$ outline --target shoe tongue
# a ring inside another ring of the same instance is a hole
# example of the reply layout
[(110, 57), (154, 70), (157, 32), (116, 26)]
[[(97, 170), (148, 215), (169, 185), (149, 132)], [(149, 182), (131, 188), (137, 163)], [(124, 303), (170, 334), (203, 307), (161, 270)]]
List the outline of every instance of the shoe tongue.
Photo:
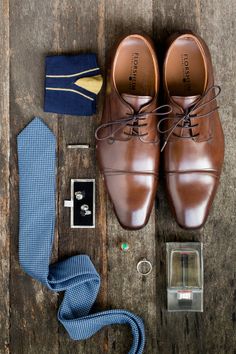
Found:
[(122, 92), (121, 97), (129, 104), (130, 104), (135, 111), (138, 112), (142, 106), (148, 103), (152, 100), (152, 97), (150, 96), (141, 96), (129, 94), (123, 93)]
[(184, 109), (188, 108), (197, 102), (198, 100), (201, 96), (199, 95), (195, 95), (193, 96), (172, 96), (172, 100), (176, 103), (181, 107)]

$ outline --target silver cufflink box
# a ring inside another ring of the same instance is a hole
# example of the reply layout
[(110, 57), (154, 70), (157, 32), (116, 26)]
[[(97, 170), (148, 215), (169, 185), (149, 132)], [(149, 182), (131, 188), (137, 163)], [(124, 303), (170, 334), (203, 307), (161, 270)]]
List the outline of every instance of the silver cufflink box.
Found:
[(70, 209), (70, 228), (95, 228), (95, 179), (71, 179), (71, 200), (64, 200), (64, 206)]

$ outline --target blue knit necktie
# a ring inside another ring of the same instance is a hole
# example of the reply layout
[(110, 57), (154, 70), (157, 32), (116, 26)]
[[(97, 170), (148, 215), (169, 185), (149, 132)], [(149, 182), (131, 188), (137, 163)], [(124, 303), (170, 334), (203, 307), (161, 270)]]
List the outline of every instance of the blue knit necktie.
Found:
[(36, 118), (17, 136), (20, 198), (20, 221), (19, 244), (19, 255), (20, 263), (25, 272), (45, 285), (50, 289), (57, 292), (64, 291), (64, 297), (58, 312), (58, 319), (63, 325), (72, 339), (81, 340), (89, 338), (106, 325), (119, 324), (130, 324), (133, 336), (133, 343), (129, 354), (141, 354), (144, 348), (145, 338), (144, 326), (141, 318), (126, 310), (112, 310), (89, 314), (97, 296), (100, 285), (100, 277), (90, 259), (87, 255), (74, 256), (63, 261), (50, 265), (50, 259), (54, 236), (56, 181), (56, 138), (40, 118)]

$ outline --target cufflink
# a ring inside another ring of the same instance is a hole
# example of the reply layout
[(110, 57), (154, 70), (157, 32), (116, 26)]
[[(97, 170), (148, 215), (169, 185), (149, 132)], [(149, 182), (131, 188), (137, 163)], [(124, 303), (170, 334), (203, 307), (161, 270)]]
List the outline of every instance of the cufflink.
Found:
[(91, 215), (92, 212), (89, 210), (89, 206), (87, 204), (83, 204), (81, 207), (81, 212), (79, 213), (83, 216)]
[(82, 200), (84, 198), (84, 194), (86, 193), (80, 191), (76, 191), (78, 192), (75, 192), (75, 196), (77, 200)]
[(83, 216), (91, 215), (91, 211), (89, 210), (85, 211), (81, 211), (80, 214)]
[(95, 228), (95, 179), (71, 179), (71, 200), (64, 200), (64, 206), (70, 208), (70, 228)]

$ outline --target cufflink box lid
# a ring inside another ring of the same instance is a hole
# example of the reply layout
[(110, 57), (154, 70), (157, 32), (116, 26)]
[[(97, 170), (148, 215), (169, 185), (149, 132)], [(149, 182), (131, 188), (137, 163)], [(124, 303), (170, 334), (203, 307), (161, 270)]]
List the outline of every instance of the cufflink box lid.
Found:
[[(70, 215), (70, 228), (95, 228), (95, 179), (71, 179), (71, 200), (64, 200), (64, 206), (71, 208)], [(80, 200), (76, 196), (78, 193), (83, 196)]]

